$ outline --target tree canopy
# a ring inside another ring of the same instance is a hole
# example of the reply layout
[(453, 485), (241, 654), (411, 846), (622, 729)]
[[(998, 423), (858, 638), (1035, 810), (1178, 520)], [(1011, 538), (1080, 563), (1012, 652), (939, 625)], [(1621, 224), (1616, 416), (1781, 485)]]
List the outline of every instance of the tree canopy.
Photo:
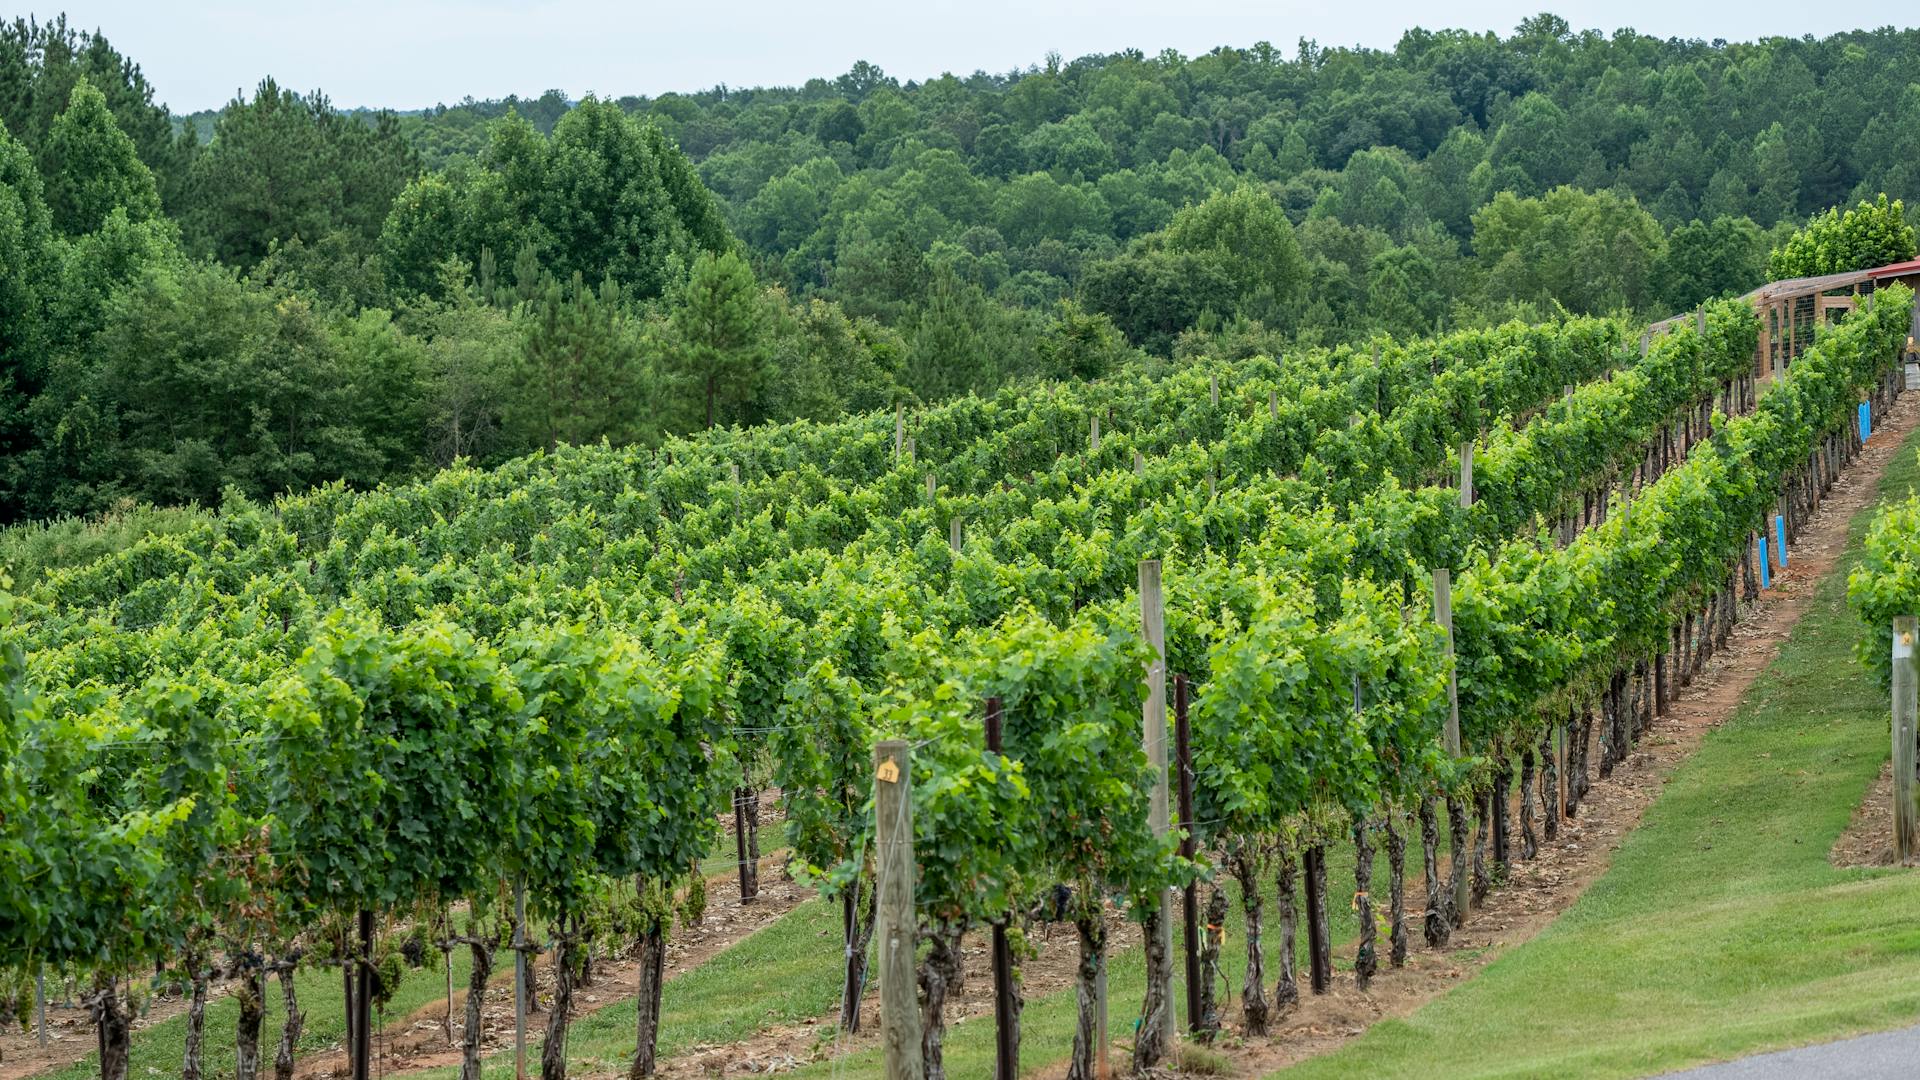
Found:
[(1009, 71), (901, 82), (871, 63), (803, 84), (571, 101), (558, 91), (400, 113), (345, 109), (267, 78), (220, 109), (171, 118), (137, 65), (96, 33), (22, 19), (0, 26), (0, 251), (0, 290), (0, 518), (106, 510), (124, 501), (208, 502), (337, 480), (370, 485), (466, 459), (487, 463), (572, 442), (650, 443), (703, 427), (831, 417), (998, 388), (1025, 379), (1082, 379), (1209, 356), (1239, 357), (1577, 312), (1659, 318), (1784, 277), (1909, 258), (1920, 98), (1905, 75), (1920, 58), (1920, 31), (1883, 30), (1724, 45), (1577, 30), (1547, 14), (1502, 34), (1411, 28), (1391, 49), (1222, 47), (1197, 56), (1125, 50)]

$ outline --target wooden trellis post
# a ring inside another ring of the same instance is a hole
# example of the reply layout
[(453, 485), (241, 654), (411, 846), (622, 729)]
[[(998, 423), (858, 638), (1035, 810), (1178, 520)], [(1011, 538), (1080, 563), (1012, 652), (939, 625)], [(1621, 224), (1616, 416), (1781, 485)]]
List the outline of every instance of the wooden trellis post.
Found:
[(1915, 800), (1916, 734), (1916, 714), (1920, 707), (1916, 700), (1916, 676), (1914, 654), (1916, 617), (1904, 616), (1893, 619), (1891, 651), (1892, 671), (1892, 774), (1895, 845), (1896, 859), (1903, 863), (1914, 855), (1917, 822), (1920, 816)]
[[(1444, 731), (1445, 748), (1450, 756), (1457, 757), (1462, 753), (1457, 679), (1451, 608), (1450, 569), (1438, 568), (1433, 571), (1435, 619), (1442, 628), (1448, 678), (1448, 695), (1449, 711)], [(1457, 882), (1454, 899), (1455, 911), (1463, 917), (1469, 906), (1471, 874), (1454, 873)], [(1466, 851), (1455, 851), (1452, 857), (1456, 860), (1467, 857)]]
[[(1183, 858), (1192, 859), (1196, 856), (1192, 755), (1188, 702), (1188, 683), (1185, 675), (1175, 675), (1174, 680), (1175, 718), (1175, 767), (1177, 771), (1180, 822), (1183, 833), (1180, 851)], [(1200, 996), (1201, 977), (1199, 933), (1199, 908), (1196, 882), (1189, 881), (1184, 890), (1183, 903), (1183, 937), (1189, 1031), (1198, 1033), (1201, 1029)]]
[[(1008, 915), (1004, 915), (991, 926), (991, 960), (994, 996), (995, 1042), (996, 1046), (994, 1080), (1018, 1080), (1018, 1020), (1014, 992), (1014, 963), (1008, 931)], [(996, 754), (1002, 752), (1003, 704), (999, 697), (988, 697), (985, 704), (984, 723), (987, 750)]]
[(884, 1074), (888, 1080), (920, 1080), (924, 1077), (915, 957), (917, 934), (914, 893), (915, 866), (911, 799), (910, 748), (904, 740), (879, 741), (874, 750), (877, 876), (876, 903)]
[[(1166, 652), (1161, 560), (1153, 559), (1140, 562), (1138, 573), (1143, 632), (1153, 652), (1146, 675), (1148, 692), (1143, 708), (1143, 740), (1152, 771), (1154, 785), (1149, 804), (1150, 825), (1156, 837), (1163, 837), (1170, 832), (1170, 811), (1166, 679)], [(1174, 909), (1174, 889), (1162, 890), (1162, 915), (1157, 924), (1161, 955), (1172, 959), (1172, 913)], [(1164, 1044), (1171, 1049), (1175, 1035), (1171, 962), (1159, 974), (1163, 981), (1162, 991), (1169, 1006), (1161, 1012)]]

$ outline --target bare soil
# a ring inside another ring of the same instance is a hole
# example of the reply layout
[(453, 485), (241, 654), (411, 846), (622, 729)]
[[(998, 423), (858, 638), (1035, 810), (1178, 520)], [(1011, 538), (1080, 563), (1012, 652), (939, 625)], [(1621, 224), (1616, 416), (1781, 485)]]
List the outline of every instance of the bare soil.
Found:
[[(1893, 830), (1891, 761), (1883, 765), (1877, 777), (1854, 812), (1847, 828), (1836, 841), (1829, 853), (1830, 863), (1840, 868), (1893, 866), (1897, 862), (1893, 844)], [(1920, 861), (1909, 859), (1906, 866), (1920, 865)]]
[[(0, 1080), (15, 1080), (64, 1068), (82, 1060), (98, 1049), (96, 1034), (89, 1012), (78, 1003), (91, 987), (77, 984), (71, 1003), (66, 1000), (65, 987), (49, 977), (47, 991), (50, 1001), (47, 1008), (48, 1044), (40, 1046), (31, 1016), (27, 1030), (10, 1027), (0, 1033)], [(143, 1009), (131, 1025), (134, 1034), (186, 1012), (188, 1002), (184, 996), (155, 995), (145, 1000)], [(272, 1048), (270, 1044), (265, 1050), (270, 1056)]]
[[(708, 878), (708, 905), (701, 925), (676, 929), (668, 940), (665, 962), (668, 982), (692, 970), (749, 935), (791, 912), (814, 893), (790, 880), (781, 871), (782, 855), (768, 855), (759, 860), (760, 886), (754, 902), (742, 904), (732, 872)], [(384, 1027), (376, 1040), (374, 1069), (377, 1076), (460, 1065), (466, 990), (457, 986), (452, 997), (452, 1039), (448, 1036), (446, 999), (437, 1000)], [(574, 988), (573, 1021), (636, 996), (639, 966), (630, 954), (596, 958), (591, 967), (592, 984)], [(503, 950), (495, 961), (502, 967), (490, 981), (487, 1000), (483, 1005), (482, 1056), (513, 1048), (512, 958)], [(296, 1065), (297, 1078), (348, 1077), (350, 1065), (344, 1045), (321, 1053), (305, 1056)], [(550, 965), (537, 960), (532, 973), (537, 1011), (529, 1013), (529, 1043), (543, 1038), (553, 983)], [(530, 1068), (538, 1063), (530, 1051)]]
[[(744, 1040), (721, 1045), (700, 1046), (661, 1063), (658, 1075), (669, 1078), (746, 1076), (778, 1072), (805, 1063), (860, 1050), (877, 1042), (878, 994), (872, 988), (863, 998), (863, 1031), (851, 1037), (837, 1031), (838, 1010), (794, 1024), (769, 1027)], [(1028, 1002), (1073, 987), (1077, 976), (1078, 942), (1076, 931), (1070, 923), (1036, 925), (1029, 931), (1032, 953), (1019, 964), (1021, 994)], [(946, 1013), (949, 1031), (970, 1021), (991, 1023), (994, 1003), (989, 933), (971, 931), (962, 942), (964, 964), (962, 985), (949, 990)], [(1141, 945), (1141, 927), (1120, 911), (1109, 907), (1106, 914), (1109, 955)]]

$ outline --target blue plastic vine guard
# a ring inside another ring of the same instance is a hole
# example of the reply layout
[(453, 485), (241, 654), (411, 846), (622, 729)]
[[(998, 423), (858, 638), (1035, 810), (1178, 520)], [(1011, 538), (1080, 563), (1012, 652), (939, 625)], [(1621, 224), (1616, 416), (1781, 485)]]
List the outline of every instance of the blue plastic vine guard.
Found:
[(1767, 539), (1763, 532), (1757, 539), (1759, 569), (1762, 589), (1771, 589), (1771, 576), (1767, 548)]
[(1776, 526), (1777, 556), (1779, 568), (1785, 570), (1788, 565), (1788, 552), (1786, 532), (1783, 515), (1776, 514), (1775, 521)]

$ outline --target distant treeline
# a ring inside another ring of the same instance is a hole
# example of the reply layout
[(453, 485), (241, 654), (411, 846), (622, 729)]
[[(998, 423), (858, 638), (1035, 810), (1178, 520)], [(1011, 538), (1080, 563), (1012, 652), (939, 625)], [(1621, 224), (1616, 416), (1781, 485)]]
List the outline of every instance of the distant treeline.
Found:
[[(0, 249), (0, 298), (0, 517), (39, 517), (140, 503), (217, 502), (228, 487), (256, 496), (336, 478), (367, 485), (466, 458), (491, 462), (564, 441), (650, 442), (690, 427), (832, 416), (1037, 378), (1089, 378), (1111, 371), (1574, 312), (1662, 316), (1798, 268), (1910, 256), (1914, 245), (1897, 200), (1920, 187), (1920, 30), (1730, 44), (1579, 32), (1544, 14), (1509, 35), (1410, 30), (1392, 51), (1257, 46), (1187, 56), (1130, 52), (904, 85), (870, 64), (798, 87), (570, 101), (560, 92), (402, 113), (335, 110), (325, 96), (263, 83), (217, 112), (174, 118), (132, 60), (62, 20), (0, 24)], [(1811, 215), (1864, 200), (1866, 208), (1787, 240)]]

